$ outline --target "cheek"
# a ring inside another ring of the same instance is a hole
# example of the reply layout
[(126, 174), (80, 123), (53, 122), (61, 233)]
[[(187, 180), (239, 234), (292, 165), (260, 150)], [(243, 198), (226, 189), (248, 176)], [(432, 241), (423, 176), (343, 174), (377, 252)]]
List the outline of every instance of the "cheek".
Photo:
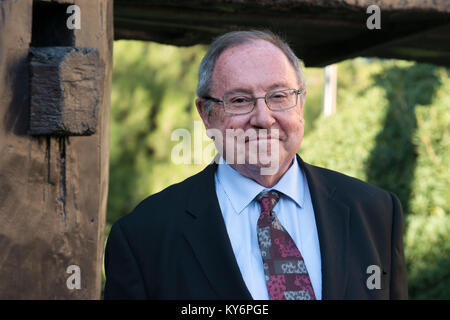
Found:
[(296, 126), (294, 130), (295, 140), (301, 142), (304, 134), (304, 122), (305, 124), (303, 117), (301, 117), (296, 124)]
[(303, 135), (304, 130), (305, 122), (304, 118), (302, 117), (299, 122), (299, 129)]
[(301, 112), (297, 110), (297, 111), (293, 112), (283, 119), (283, 126), (287, 134), (297, 136), (301, 133), (303, 133), (304, 125), (304, 120), (303, 116)]
[(224, 114), (223, 115), (223, 111), (217, 108), (213, 108), (211, 111), (211, 112), (208, 119), (209, 121), (209, 128), (214, 129), (218, 129), (222, 132), (222, 128), (226, 125), (226, 118)]
[(210, 118), (210, 126), (218, 129), (224, 133), (228, 129), (241, 129), (245, 130), (248, 122), (248, 116), (244, 115), (238, 116), (240, 115), (231, 116), (226, 114), (221, 110), (214, 113), (215, 114), (211, 113)]
[(227, 135), (227, 129), (235, 129), (240, 127), (236, 122), (235, 117), (231, 117), (227, 115), (221, 110), (216, 110), (211, 112), (209, 120), (209, 127), (210, 133), (213, 133), (215, 142), (216, 142), (216, 146), (220, 147), (226, 145)]
[(289, 150), (289, 151), (294, 150), (296, 151), (299, 147), (302, 141), (304, 133), (304, 119), (300, 113), (296, 112), (296, 113), (291, 114), (290, 118), (283, 124), (285, 124), (283, 128), (287, 136), (287, 140), (285, 143), (285, 148)]

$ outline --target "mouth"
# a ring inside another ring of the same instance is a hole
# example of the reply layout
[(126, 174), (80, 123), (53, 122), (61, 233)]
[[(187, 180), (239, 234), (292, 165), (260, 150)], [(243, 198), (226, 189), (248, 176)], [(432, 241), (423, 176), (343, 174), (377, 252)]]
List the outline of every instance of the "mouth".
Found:
[(245, 143), (252, 141), (260, 141), (277, 140), (282, 140), (279, 138), (275, 138), (269, 135), (268, 136), (252, 138), (250, 139), (249, 137), (245, 137)]

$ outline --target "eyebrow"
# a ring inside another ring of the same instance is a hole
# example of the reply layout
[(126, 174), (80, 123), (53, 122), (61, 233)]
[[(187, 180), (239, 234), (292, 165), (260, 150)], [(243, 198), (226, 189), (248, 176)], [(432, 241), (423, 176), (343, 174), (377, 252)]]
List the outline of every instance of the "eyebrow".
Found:
[[(284, 89), (289, 89), (290, 87), (285, 84), (287, 83), (275, 83), (266, 88), (266, 92), (269, 92), (276, 89), (281, 89), (286, 88)], [(224, 93), (226, 94), (233, 94), (238, 93), (253, 94), (252, 90), (244, 88), (234, 88), (226, 92)]]
[(286, 85), (288, 84), (284, 83), (276, 83), (272, 85), (267, 88), (267, 91), (271, 91), (275, 89), (287, 89), (292, 88)]

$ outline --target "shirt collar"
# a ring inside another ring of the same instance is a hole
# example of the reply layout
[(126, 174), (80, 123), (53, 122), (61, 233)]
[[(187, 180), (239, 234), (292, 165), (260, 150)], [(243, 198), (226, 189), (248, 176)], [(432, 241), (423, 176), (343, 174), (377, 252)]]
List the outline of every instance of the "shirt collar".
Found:
[[(241, 213), (260, 192), (269, 189), (246, 177), (241, 174), (226, 163), (222, 156), (219, 161), (216, 176), (219, 182), (222, 186), (225, 193), (228, 197), (233, 207), (237, 213)], [(270, 189), (274, 189), (282, 193), (293, 200), (298, 205), (302, 207), (304, 203), (304, 177), (297, 160), (294, 157), (294, 162), (274, 187)]]

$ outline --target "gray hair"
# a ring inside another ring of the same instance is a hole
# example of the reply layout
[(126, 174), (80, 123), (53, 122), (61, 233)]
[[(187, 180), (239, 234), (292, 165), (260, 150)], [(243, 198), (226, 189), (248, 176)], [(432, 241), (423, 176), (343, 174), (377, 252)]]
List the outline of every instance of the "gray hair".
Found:
[[(280, 49), (284, 53), (295, 70), (300, 87), (299, 89), (305, 89), (306, 85), (305, 77), (298, 58), (288, 44), (278, 36), (270, 31), (251, 30), (249, 31), (237, 31), (229, 32), (218, 37), (212, 42), (208, 51), (200, 63), (198, 74), (198, 83), (196, 92), (198, 97), (203, 98), (210, 95), (210, 87), (212, 75), (216, 62), (222, 52), (229, 48), (244, 44), (250, 43), (259, 40), (263, 40), (271, 43)], [(211, 104), (209, 100), (205, 100), (206, 115), (208, 115), (211, 108)]]

